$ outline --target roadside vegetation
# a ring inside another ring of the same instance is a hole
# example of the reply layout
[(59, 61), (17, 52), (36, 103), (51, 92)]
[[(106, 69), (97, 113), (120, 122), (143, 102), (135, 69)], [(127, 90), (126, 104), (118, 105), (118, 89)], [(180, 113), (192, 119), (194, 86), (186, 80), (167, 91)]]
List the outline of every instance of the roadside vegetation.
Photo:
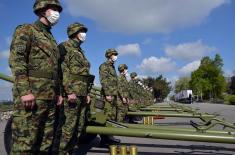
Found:
[(194, 100), (207, 102), (214, 103), (228, 104), (235, 105), (235, 77), (231, 77), (231, 78), (224, 77), (224, 73), (222, 69), (223, 67), (223, 61), (222, 57), (218, 54), (216, 54), (214, 58), (214, 60), (207, 56), (201, 59), (201, 63), (198, 69), (192, 72), (190, 76), (184, 77), (179, 78), (176, 82), (175, 85), (175, 93), (177, 93), (181, 91), (181, 90), (185, 90), (189, 89), (193, 91)]
[(0, 111), (7, 111), (12, 109), (12, 101), (0, 101)]
[(149, 87), (153, 88), (153, 94), (157, 102), (161, 102), (167, 97), (171, 90), (172, 89), (170, 84), (172, 83), (168, 82), (166, 78), (165, 78), (161, 75), (157, 76), (159, 77), (153, 78), (155, 77), (151, 77), (143, 78), (142, 80), (143, 84)]

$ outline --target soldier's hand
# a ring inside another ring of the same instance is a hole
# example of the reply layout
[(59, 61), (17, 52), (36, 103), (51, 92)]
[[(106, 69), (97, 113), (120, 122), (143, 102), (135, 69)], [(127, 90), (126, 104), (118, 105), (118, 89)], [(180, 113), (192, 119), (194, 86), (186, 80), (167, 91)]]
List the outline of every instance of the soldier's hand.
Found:
[(131, 103), (130, 102), (129, 98), (125, 99), (127, 100), (127, 104)]
[(91, 100), (90, 96), (87, 96), (86, 99), (86, 103), (89, 104), (90, 104)]
[(106, 100), (109, 102), (113, 101), (112, 100), (112, 96), (106, 96)]
[(33, 109), (35, 105), (35, 100), (36, 100), (35, 96), (31, 93), (30, 94), (22, 96), (21, 97), (21, 101), (23, 104), (26, 110), (27, 109)]
[(126, 104), (127, 103), (127, 99), (126, 98), (122, 98), (122, 102)]
[(72, 103), (75, 103), (77, 99), (76, 93), (75, 95), (74, 93), (69, 95), (68, 96), (68, 101)]
[(62, 96), (60, 95), (61, 96), (57, 96), (57, 106), (61, 106), (63, 104), (63, 100), (64, 100)]

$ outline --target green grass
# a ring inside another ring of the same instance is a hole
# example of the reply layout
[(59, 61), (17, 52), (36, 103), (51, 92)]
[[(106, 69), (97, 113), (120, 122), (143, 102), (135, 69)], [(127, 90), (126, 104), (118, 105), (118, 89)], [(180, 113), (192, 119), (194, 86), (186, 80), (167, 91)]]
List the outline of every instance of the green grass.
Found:
[(12, 103), (6, 102), (0, 102), (0, 111), (6, 111), (12, 109)]

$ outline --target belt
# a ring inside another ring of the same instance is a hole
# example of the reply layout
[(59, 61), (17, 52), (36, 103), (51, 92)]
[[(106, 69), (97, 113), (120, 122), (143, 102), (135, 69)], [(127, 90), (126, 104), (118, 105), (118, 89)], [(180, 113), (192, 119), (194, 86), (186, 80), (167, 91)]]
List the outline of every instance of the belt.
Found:
[(28, 76), (39, 78), (43, 78), (55, 80), (58, 78), (57, 74), (54, 72), (39, 71), (41, 70), (38, 71), (34, 70), (29, 70), (28, 72)]
[(94, 82), (95, 76), (93, 75), (82, 75), (70, 74), (70, 77), (76, 80), (82, 81), (87, 83), (90, 84)]
[[(39, 71), (33, 70), (29, 70), (28, 72), (28, 76), (39, 78), (43, 78), (48, 79), (57, 80), (58, 78), (57, 74), (54, 72), (49, 72), (43, 71), (37, 70)], [(18, 73), (20, 74), (16, 74), (16, 76), (24, 75), (26, 74), (24, 74)]]

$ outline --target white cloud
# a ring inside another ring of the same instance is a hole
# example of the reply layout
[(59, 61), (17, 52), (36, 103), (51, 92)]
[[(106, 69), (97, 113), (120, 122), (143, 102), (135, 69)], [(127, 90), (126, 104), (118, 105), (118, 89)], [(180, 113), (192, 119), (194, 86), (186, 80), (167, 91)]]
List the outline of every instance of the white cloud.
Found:
[(116, 48), (120, 56), (121, 55), (132, 55), (139, 56), (141, 54), (141, 50), (139, 44), (135, 43), (134, 44), (120, 45)]
[(110, 31), (130, 33), (155, 32), (169, 32), (175, 29), (185, 27), (202, 23), (205, 19), (213, 10), (230, 1), (231, 0), (178, 0), (173, 2), (172, 0), (149, 0), (147, 1), (141, 0), (79, 0), (68, 0), (64, 1), (67, 5), (68, 11), (71, 15), (79, 17), (81, 16), (86, 17), (95, 21), (100, 26), (105, 30)]
[(8, 58), (10, 53), (9, 50), (3, 50), (5, 51), (0, 51), (0, 59), (7, 59)]
[(189, 63), (181, 68), (180, 70), (179, 68), (179, 73), (185, 75), (192, 74), (190, 73), (196, 70), (197, 70), (200, 65), (200, 60), (195, 60), (197, 61), (194, 61), (190, 63)]
[(148, 77), (147, 75), (138, 75), (139, 80), (140, 79), (144, 79)]
[(216, 48), (214, 47), (210, 47), (204, 44), (203, 44), (201, 40), (199, 40), (195, 42), (184, 43), (176, 45), (167, 45), (165, 48), (165, 52), (167, 56), (178, 59), (194, 60), (200, 58), (205, 55), (211, 52), (216, 50)]
[(167, 72), (173, 70), (175, 67), (175, 63), (169, 58), (167, 58), (163, 57), (159, 58), (152, 56), (151, 57), (143, 59), (142, 63), (138, 66), (137, 66), (141, 71), (142, 73), (154, 75), (161, 73)]

